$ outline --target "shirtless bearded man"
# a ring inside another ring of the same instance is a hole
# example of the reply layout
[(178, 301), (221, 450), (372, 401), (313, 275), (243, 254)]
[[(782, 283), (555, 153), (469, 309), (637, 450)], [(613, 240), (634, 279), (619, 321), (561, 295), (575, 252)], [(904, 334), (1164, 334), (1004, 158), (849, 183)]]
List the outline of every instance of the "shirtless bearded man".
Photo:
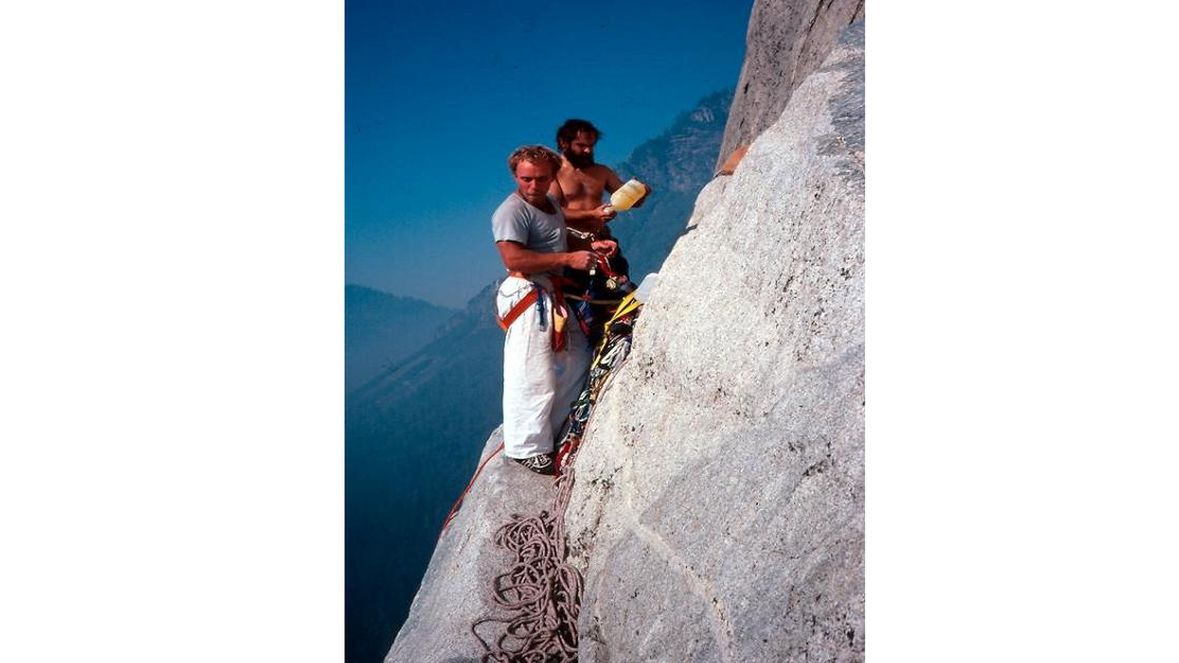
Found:
[[(603, 199), (604, 193), (612, 193), (623, 185), (619, 177), (611, 168), (594, 162), (594, 149), (602, 133), (591, 123), (582, 119), (568, 119), (557, 131), (556, 140), (562, 155), (561, 164), (549, 193), (560, 202), (569, 230), (569, 244), (570, 248), (585, 249), (593, 246), (605, 257), (610, 279), (600, 274), (596, 279), (583, 273), (569, 274), (576, 286), (588, 295), (602, 297), (607, 301), (616, 301), (634, 285), (628, 284), (629, 267), (606, 223), (615, 217), (615, 212)], [(579, 316), (588, 325), (590, 345), (596, 345), (602, 336), (604, 322), (612, 316), (615, 304), (582, 302), (576, 305)], [(633, 207), (640, 207), (652, 190), (645, 185), (645, 193)]]
[[(596, 237), (604, 239), (611, 237), (605, 224), (615, 217), (615, 213), (603, 200), (603, 193), (612, 193), (623, 185), (621, 180), (613, 170), (594, 161), (594, 150), (601, 133), (591, 122), (581, 119), (568, 119), (557, 131), (556, 140), (562, 155), (562, 165), (549, 192), (560, 201), (569, 227), (584, 233), (593, 233)], [(646, 193), (633, 207), (640, 207), (651, 191), (648, 186)], [(572, 246), (581, 246), (571, 238)]]

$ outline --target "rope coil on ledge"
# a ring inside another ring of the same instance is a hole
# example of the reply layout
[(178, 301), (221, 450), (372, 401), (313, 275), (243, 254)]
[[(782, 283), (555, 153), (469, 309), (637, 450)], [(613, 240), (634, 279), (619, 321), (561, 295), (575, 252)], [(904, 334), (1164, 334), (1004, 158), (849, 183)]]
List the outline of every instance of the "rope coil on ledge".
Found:
[[(631, 328), (638, 310), (612, 322), (590, 368), (587, 384), (571, 409), (568, 429), (559, 446), (557, 463), (560, 473), (555, 482), (556, 493), (551, 508), (532, 516), (513, 514), (511, 521), (495, 532), (494, 542), (514, 556), (510, 571), (495, 577), (491, 590), (491, 601), (506, 614), (502, 616), (486, 616), (473, 623), (470, 630), (487, 652), (482, 658), (483, 663), (550, 663), (576, 661), (578, 641), (577, 623), (583, 586), (582, 574), (566, 562), (567, 552), (564, 518), (575, 481), (573, 465), (592, 407), (614, 370), (625, 360), (631, 345)], [(499, 635), (486, 640), (477, 630), (483, 624), (495, 624)]]

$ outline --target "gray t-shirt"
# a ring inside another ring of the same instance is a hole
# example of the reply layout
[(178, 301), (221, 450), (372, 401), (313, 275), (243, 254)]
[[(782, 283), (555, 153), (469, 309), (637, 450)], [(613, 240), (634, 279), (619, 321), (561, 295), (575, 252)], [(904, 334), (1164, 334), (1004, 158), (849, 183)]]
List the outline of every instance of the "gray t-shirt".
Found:
[(527, 249), (541, 253), (567, 252), (567, 237), (565, 221), (561, 208), (550, 195), (548, 199), (556, 211), (552, 214), (546, 213), (530, 204), (514, 192), (501, 203), (492, 216), (492, 228), (495, 241), (511, 240), (520, 243)]

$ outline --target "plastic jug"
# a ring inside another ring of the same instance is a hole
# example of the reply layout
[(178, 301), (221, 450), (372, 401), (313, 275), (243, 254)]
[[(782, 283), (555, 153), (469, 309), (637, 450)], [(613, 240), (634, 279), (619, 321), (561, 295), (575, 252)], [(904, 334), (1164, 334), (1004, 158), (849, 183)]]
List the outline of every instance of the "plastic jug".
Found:
[(623, 211), (629, 209), (646, 194), (646, 188), (641, 182), (636, 179), (630, 179), (611, 194), (610, 205), (617, 211)]

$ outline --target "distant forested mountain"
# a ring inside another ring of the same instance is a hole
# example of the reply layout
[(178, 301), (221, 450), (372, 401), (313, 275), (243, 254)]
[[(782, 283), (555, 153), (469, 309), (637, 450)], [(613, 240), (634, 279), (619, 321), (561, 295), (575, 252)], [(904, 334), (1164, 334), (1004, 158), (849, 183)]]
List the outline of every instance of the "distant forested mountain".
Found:
[(431, 339), (445, 321), (456, 314), (457, 310), (440, 307), (418, 299), (397, 296), (367, 287), (349, 284), (345, 286), (345, 390), (351, 391), (421, 348)]
[(631, 276), (637, 283), (649, 272), (657, 272), (686, 225), (700, 190), (713, 176), (714, 163), (722, 140), (729, 105), (733, 97), (732, 91), (721, 91), (705, 97), (695, 108), (680, 115), (669, 129), (660, 136), (637, 147), (616, 169), (623, 181), (633, 177), (650, 185), (654, 191), (649, 200), (639, 208), (619, 213), (610, 225), (630, 263)]
[[(381, 661), (404, 620), (427, 565), (444, 517), (475, 469), (485, 440), (502, 419), (502, 332), (494, 321), (494, 283), (472, 298), (466, 309), (447, 322), (431, 343), (348, 394), (346, 401), (346, 641), (348, 662)], [(624, 180), (632, 176), (650, 184), (655, 192), (642, 208), (622, 213), (612, 223), (636, 281), (648, 272), (657, 271), (686, 225), (699, 190), (711, 179), (732, 96), (731, 90), (704, 97), (695, 108), (681, 115), (664, 134), (639, 146), (617, 169)]]

